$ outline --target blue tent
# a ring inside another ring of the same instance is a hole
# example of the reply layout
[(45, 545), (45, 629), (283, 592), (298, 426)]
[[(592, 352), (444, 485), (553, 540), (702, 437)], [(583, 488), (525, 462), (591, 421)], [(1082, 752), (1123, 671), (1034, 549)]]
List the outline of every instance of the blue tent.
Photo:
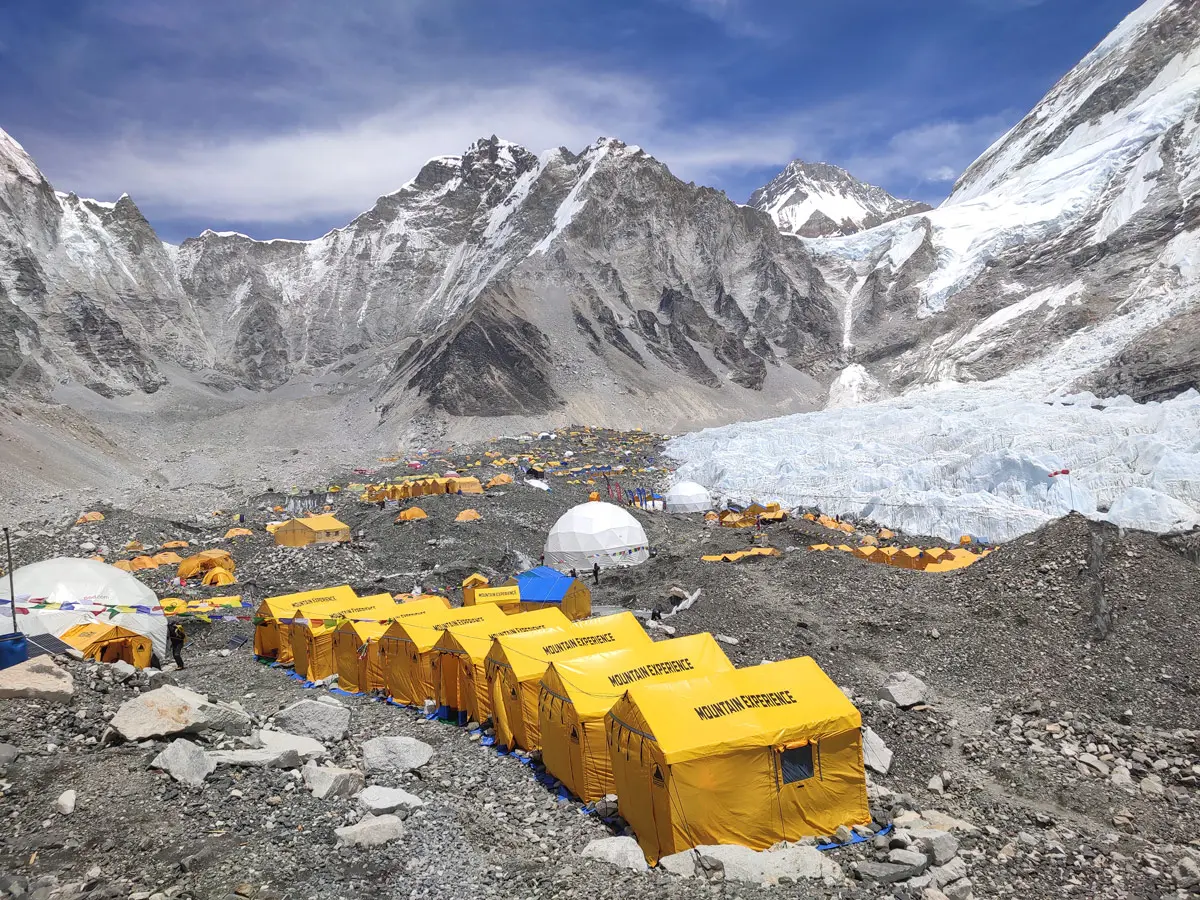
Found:
[(517, 575), (514, 580), (519, 589), (522, 612), (544, 606), (558, 606), (569, 619), (576, 620), (590, 614), (590, 591), (584, 582), (547, 566), (540, 566)]

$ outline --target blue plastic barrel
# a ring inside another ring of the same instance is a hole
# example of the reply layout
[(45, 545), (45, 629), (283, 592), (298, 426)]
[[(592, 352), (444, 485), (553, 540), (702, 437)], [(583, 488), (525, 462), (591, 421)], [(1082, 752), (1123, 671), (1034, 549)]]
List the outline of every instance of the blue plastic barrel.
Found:
[(0, 669), (2, 669), (19, 664), (27, 660), (27, 647), (26, 638), (23, 633), (18, 632), (0, 635)]

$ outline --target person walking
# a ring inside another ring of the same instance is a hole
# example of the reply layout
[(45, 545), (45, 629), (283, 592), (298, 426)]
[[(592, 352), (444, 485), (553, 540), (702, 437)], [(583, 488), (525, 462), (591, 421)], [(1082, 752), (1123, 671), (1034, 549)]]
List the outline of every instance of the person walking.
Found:
[(593, 572), (594, 584), (597, 585), (600, 583), (600, 567), (597, 561), (593, 566)]
[(186, 634), (181, 624), (177, 622), (172, 622), (168, 628), (168, 635), (170, 650), (178, 669), (183, 669), (185, 668), (182, 656), (182, 649), (187, 639)]

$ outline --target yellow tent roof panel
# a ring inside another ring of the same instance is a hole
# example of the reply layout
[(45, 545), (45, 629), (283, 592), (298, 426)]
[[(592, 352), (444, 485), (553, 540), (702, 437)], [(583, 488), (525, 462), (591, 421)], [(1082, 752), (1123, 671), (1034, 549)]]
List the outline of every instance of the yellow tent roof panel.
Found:
[(294, 521), (313, 531), (324, 531), (345, 529), (349, 527), (332, 515), (326, 514), (294, 519)]

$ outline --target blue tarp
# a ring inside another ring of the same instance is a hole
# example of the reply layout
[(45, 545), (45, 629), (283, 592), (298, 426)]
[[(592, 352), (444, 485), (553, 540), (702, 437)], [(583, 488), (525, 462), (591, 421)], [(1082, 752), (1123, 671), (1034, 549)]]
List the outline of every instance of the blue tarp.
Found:
[(531, 570), (518, 574), (516, 578), (522, 602), (543, 603), (561, 603), (574, 581), (571, 577), (546, 566), (540, 566)]

